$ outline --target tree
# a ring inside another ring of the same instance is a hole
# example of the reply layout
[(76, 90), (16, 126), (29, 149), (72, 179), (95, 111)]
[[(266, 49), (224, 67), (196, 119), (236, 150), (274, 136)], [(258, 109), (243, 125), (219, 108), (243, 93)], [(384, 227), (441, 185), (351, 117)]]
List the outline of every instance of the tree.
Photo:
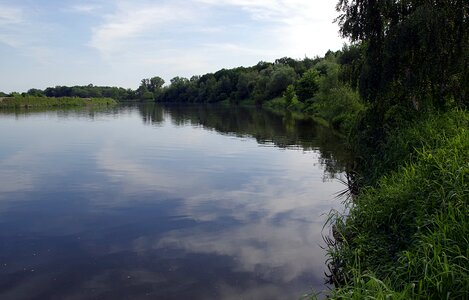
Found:
[(350, 86), (355, 89), (358, 88), (361, 70), (362, 70), (364, 49), (361, 45), (344, 45), (338, 58), (337, 61), (340, 65), (339, 81), (350, 84)]
[(230, 79), (227, 75), (222, 75), (224, 76), (221, 76), (217, 83), (215, 100), (218, 102), (218, 101), (222, 101), (228, 99), (232, 91), (233, 84), (232, 83)]
[(157, 76), (155, 77), (151, 77), (153, 78), (149, 79), (149, 85), (147, 86), (149, 91), (156, 94), (157, 93), (159, 93), (165, 82), (163, 79)]
[(284, 95), (287, 107), (291, 105), (296, 97), (295, 90), (294, 86), (291, 83), (287, 88)]
[(318, 82), (319, 76), (318, 72), (314, 69), (310, 69), (304, 73), (302, 77), (296, 82), (295, 87), (296, 93), (298, 100), (303, 102), (314, 97), (315, 93), (319, 90), (319, 86)]
[(35, 89), (33, 88), (28, 90), (27, 94), (33, 96), (40, 97), (44, 96), (44, 92), (42, 90), (38, 89)]
[(165, 82), (162, 78), (156, 76), (149, 79), (142, 79), (139, 88), (137, 89), (137, 93), (138, 97), (142, 100), (155, 100), (162, 92), (162, 88)]
[(236, 100), (240, 101), (241, 100), (248, 99), (251, 95), (254, 89), (258, 74), (257, 72), (250, 71), (248, 72), (244, 72), (239, 75), (237, 84), (236, 85), (236, 89), (237, 91), (236, 96)]
[[(365, 100), (378, 103), (382, 110), (391, 105), (412, 106), (418, 110), (424, 106), (431, 105), (441, 108), (452, 101), (463, 105), (467, 104), (468, 87), (469, 43), (469, 2), (465, 0), (449, 0), (441, 1), (419, 0), (395, 1), (363, 0), (340, 0), (337, 5), (337, 10), (342, 13), (337, 20), (342, 35), (349, 38), (352, 42), (361, 44), (366, 48), (359, 82), (360, 92)], [(422, 103), (422, 99), (430, 99), (430, 103)]]
[(296, 78), (296, 74), (293, 68), (287, 65), (276, 65), (273, 69), (270, 79), (266, 86), (267, 90), (267, 98), (274, 98), (282, 95), (288, 86), (294, 82)]

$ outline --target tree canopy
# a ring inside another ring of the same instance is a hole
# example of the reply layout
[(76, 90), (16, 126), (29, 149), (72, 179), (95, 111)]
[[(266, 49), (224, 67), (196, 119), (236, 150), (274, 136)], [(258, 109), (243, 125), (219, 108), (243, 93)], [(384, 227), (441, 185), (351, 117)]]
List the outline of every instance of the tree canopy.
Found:
[[(468, 19), (469, 3), (465, 0), (416, 0), (394, 1), (362, 0), (340, 0), (337, 5), (337, 10), (342, 13), (337, 20), (340, 26), (340, 32), (354, 43), (363, 45), (365, 53), (360, 74), (359, 86), (362, 97), (367, 101), (392, 102), (384, 105), (397, 104), (411, 106), (418, 110), (429, 106), (442, 107), (452, 102), (467, 106), (469, 50), (469, 28)], [(424, 99), (429, 99), (429, 103), (424, 103)]]

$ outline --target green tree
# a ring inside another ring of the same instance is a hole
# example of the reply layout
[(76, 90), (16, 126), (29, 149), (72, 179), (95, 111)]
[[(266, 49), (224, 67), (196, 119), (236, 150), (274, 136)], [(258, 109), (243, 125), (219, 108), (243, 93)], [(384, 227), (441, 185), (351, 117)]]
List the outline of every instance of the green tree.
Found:
[(137, 94), (140, 100), (155, 100), (162, 92), (162, 88), (165, 82), (162, 78), (161, 78), (157, 76), (147, 79), (142, 79), (139, 87), (137, 90)]
[(288, 86), (294, 82), (296, 78), (296, 74), (293, 68), (287, 65), (275, 65), (270, 76), (270, 79), (266, 86), (267, 91), (266, 92), (268, 98), (274, 98), (282, 95)]
[(236, 86), (237, 93), (236, 94), (236, 100), (239, 101), (246, 99), (248, 99), (251, 95), (254, 89), (256, 80), (258, 75), (257, 72), (244, 72), (239, 75), (238, 80)]
[(309, 99), (313, 98), (316, 93), (319, 89), (319, 83), (318, 85), (319, 76), (318, 72), (314, 69), (310, 69), (304, 73), (302, 77), (296, 82), (295, 87), (296, 93), (298, 100), (304, 102)]
[(33, 89), (29, 89), (27, 93), (29, 95), (39, 97), (44, 96), (44, 92), (42, 90), (38, 89), (37, 89), (31, 88)]
[[(467, 105), (469, 52), (469, 2), (462, 0), (432, 1), (428, 0), (387, 1), (366, 0), (340, 0), (336, 8), (342, 13), (337, 20), (340, 26), (342, 35), (349, 38), (354, 43), (360, 43), (366, 48), (359, 82), (360, 92), (364, 99), (371, 102), (379, 102), (378, 107), (382, 111), (393, 105), (412, 107), (418, 110), (429, 105), (441, 108), (453, 101), (461, 105)], [(424, 103), (422, 99), (430, 99), (430, 103)]]
[(285, 100), (286, 104), (287, 107), (293, 104), (294, 101), (296, 97), (295, 90), (294, 86), (291, 83), (287, 88), (284, 95)]
[(157, 76), (156, 76), (149, 79), (149, 83), (148, 88), (150, 92), (156, 93), (160, 91), (163, 86), (165, 82), (163, 79)]

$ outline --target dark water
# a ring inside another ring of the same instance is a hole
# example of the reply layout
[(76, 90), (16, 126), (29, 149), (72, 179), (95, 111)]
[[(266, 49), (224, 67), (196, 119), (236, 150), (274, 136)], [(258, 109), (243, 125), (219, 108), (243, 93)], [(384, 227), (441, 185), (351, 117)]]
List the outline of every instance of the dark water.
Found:
[(30, 111), (0, 111), (0, 299), (296, 299), (313, 289), (324, 289), (324, 255), (321, 231), (327, 211), (341, 204), (333, 195), (345, 187), (332, 178), (341, 172), (346, 158), (339, 139), (310, 121), (298, 121), (291, 117), (281, 117), (258, 109), (214, 107), (210, 106), (166, 107), (148, 105), (137, 107), (121, 107), (96, 111), (85, 109), (38, 112)]

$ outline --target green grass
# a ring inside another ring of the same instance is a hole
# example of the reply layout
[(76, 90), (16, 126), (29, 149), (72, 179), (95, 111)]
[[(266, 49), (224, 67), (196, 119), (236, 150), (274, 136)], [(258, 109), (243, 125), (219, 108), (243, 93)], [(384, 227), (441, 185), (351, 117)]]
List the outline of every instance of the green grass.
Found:
[(45, 107), (54, 107), (77, 106), (86, 106), (90, 105), (94, 106), (113, 105), (117, 103), (116, 101), (110, 98), (83, 98), (69, 97), (55, 98), (49, 97), (19, 96), (13, 97), (0, 98), (0, 107), (12, 108)]
[[(469, 128), (469, 113), (457, 110), (454, 110), (443, 113), (437, 111), (425, 114), (410, 121), (401, 121), (400, 127), (390, 132), (385, 141), (373, 149), (359, 149), (355, 151), (360, 157), (363, 170), (357, 170), (367, 176), (364, 179), (366, 185), (372, 185), (376, 183), (382, 175), (390, 172), (395, 171), (405, 163), (411, 161), (415, 158), (419, 151), (442, 148), (448, 142), (448, 138), (460, 134), (461, 128)], [(356, 142), (351, 143), (356, 144)]]
[[(335, 240), (330, 241), (329, 257), (338, 287), (332, 291), (331, 299), (469, 299), (469, 114), (464, 111), (453, 111), (422, 118), (414, 124), (393, 133), (384, 145), (382, 150), (384, 163), (375, 169), (384, 171), (373, 186), (366, 188), (355, 198), (349, 201), (349, 215), (332, 217), (335, 230)], [(396, 165), (388, 166), (394, 158)]]

